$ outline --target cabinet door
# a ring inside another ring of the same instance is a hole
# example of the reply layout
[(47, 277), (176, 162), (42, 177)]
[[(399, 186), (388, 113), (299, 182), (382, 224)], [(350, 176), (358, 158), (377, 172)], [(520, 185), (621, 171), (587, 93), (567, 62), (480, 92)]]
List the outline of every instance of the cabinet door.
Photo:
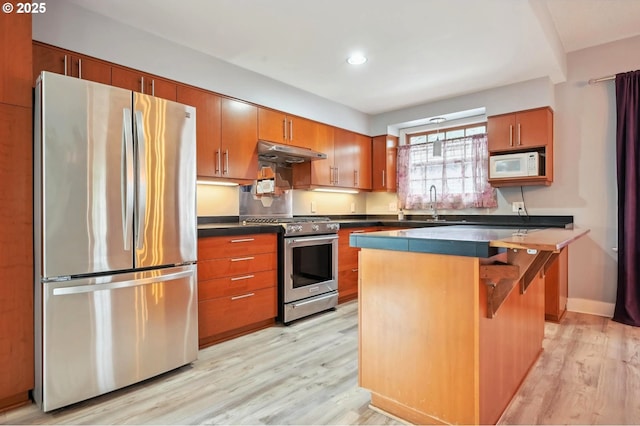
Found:
[(70, 55), (61, 50), (38, 44), (32, 44), (33, 64), (33, 85), (35, 88), (35, 82), (41, 71), (48, 71), (64, 75), (68, 75), (69, 62), (71, 61)]
[(146, 93), (145, 88), (145, 83), (142, 74), (138, 72), (118, 67), (112, 67), (112, 85), (118, 87), (142, 93)]
[(489, 151), (500, 151), (514, 149), (515, 143), (515, 114), (505, 114), (503, 115), (488, 117), (487, 131), (488, 135), (488, 143)]
[(71, 55), (71, 59), (69, 64), (70, 68), (68, 71), (70, 75), (79, 78), (104, 84), (111, 85), (111, 66), (96, 60), (87, 57), (73, 54), (75, 55)]
[(288, 136), (289, 134), (289, 143), (292, 145), (313, 149), (312, 147), (316, 144), (315, 140), (316, 134), (316, 123), (310, 120), (299, 117), (288, 117), (289, 123)]
[(358, 134), (356, 137), (356, 169), (355, 173), (356, 181), (356, 188), (366, 190), (370, 190), (372, 187), (371, 169), (372, 155), (371, 138), (363, 135)]
[(552, 114), (549, 108), (530, 110), (516, 113), (516, 127), (514, 144), (516, 148), (543, 147), (549, 143), (552, 132)]
[(222, 177), (242, 179), (255, 179), (257, 175), (257, 158), (258, 116), (257, 107), (244, 102), (231, 99), (223, 98), (221, 102), (221, 139), (222, 161)]
[(334, 150), (336, 171), (334, 173), (335, 178), (333, 184), (337, 186), (348, 188), (356, 188), (357, 172), (358, 165), (357, 152), (359, 148), (356, 139), (356, 134), (352, 132), (342, 129), (335, 129)]
[(198, 176), (214, 177), (220, 175), (221, 166), (220, 145), (221, 136), (220, 131), (220, 119), (221, 98), (210, 92), (186, 86), (180, 85), (177, 88), (177, 101), (196, 108), (197, 164), (197, 172)]
[(387, 141), (386, 134), (372, 138), (372, 187), (373, 191), (382, 191), (386, 190), (387, 178), (387, 154), (386, 149)]
[(263, 140), (281, 143), (285, 143), (287, 139), (286, 138), (287, 124), (288, 122), (285, 114), (281, 112), (263, 108), (258, 108), (258, 139)]
[(327, 159), (312, 161), (310, 165), (311, 171), (311, 185), (327, 186), (332, 184), (333, 178), (332, 176), (334, 168), (334, 128), (330, 126), (318, 123), (315, 124), (315, 138), (314, 145), (308, 148), (327, 154)]
[(177, 97), (177, 85), (170, 81), (166, 80), (150, 75), (144, 75), (146, 87), (145, 89), (145, 93), (161, 98), (173, 101), (176, 101)]
[(385, 174), (386, 184), (386, 190), (390, 192), (397, 192), (397, 147), (387, 147), (386, 153), (387, 157), (387, 173)]

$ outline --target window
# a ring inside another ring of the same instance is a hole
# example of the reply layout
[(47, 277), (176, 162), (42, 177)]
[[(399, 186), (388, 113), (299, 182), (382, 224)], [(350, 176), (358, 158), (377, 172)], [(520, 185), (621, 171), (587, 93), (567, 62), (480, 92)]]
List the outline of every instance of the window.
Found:
[(410, 209), (431, 209), (433, 201), (430, 196), (432, 184), (436, 189), (438, 208), (451, 209), (498, 207), (495, 191), (488, 183), (488, 150), (485, 124), (468, 126), (408, 134), (405, 145), (400, 146), (398, 152), (398, 194), (401, 208)]

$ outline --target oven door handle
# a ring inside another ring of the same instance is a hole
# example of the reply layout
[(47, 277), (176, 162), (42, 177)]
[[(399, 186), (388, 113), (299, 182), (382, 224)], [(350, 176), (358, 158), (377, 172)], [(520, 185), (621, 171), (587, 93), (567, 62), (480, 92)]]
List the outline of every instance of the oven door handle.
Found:
[(338, 239), (338, 235), (325, 235), (327, 236), (313, 237), (308, 237), (294, 238), (290, 239), (291, 243), (315, 242), (324, 241), (331, 241), (337, 239)]

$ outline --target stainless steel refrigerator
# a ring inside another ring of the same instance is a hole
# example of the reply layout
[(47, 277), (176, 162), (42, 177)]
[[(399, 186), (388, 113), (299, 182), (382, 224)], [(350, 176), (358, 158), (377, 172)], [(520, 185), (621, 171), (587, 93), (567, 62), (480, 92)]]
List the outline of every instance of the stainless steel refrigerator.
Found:
[(195, 111), (193, 107), (118, 88), (43, 71), (37, 82), (34, 124), (34, 190), (36, 370), (35, 401), (45, 412), (126, 386), (192, 362), (197, 358), (197, 285), (196, 272), (197, 244)]

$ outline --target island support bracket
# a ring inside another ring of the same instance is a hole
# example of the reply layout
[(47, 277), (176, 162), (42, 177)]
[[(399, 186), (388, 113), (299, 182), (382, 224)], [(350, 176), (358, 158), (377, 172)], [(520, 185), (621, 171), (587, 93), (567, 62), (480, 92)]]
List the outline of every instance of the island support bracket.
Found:
[(494, 318), (499, 308), (510, 294), (516, 283), (520, 282), (520, 294), (524, 294), (529, 286), (533, 281), (536, 275), (542, 270), (547, 270), (549, 263), (550, 265), (558, 254), (550, 251), (544, 251), (520, 249), (510, 249), (507, 254), (507, 262), (480, 266), (480, 277), (488, 287), (487, 290), (487, 318)]

